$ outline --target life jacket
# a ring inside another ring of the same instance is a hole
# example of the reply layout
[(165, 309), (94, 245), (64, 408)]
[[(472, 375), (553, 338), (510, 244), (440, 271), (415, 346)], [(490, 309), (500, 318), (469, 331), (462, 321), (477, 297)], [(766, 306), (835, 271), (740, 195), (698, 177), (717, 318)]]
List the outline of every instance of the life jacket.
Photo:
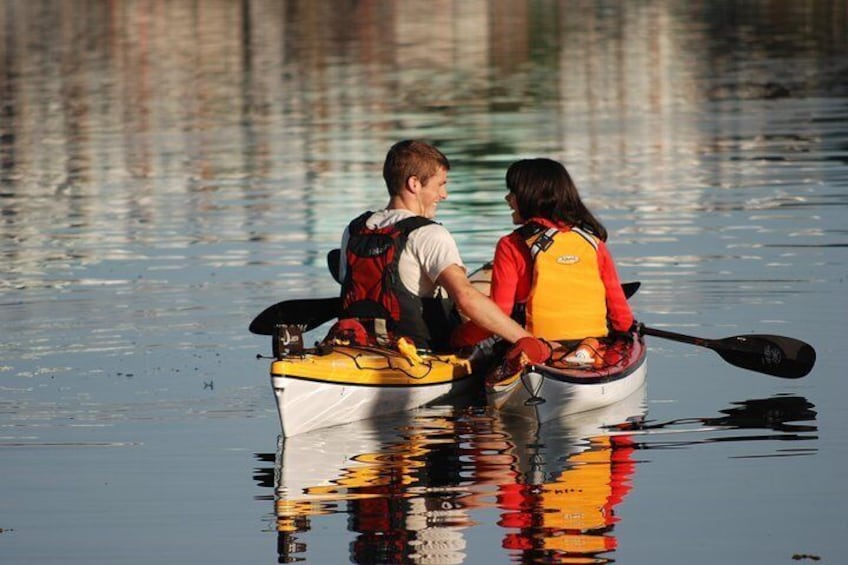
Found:
[(605, 287), (599, 271), (597, 250), (600, 241), (597, 236), (579, 227), (563, 230), (549, 228), (534, 222), (530, 222), (517, 230), (530, 249), (533, 269), (531, 291), (525, 306), (525, 323), (527, 330), (535, 336), (551, 340), (577, 340), (587, 337), (603, 337), (608, 335), (606, 297)]
[(349, 238), (345, 252), (346, 271), (341, 290), (342, 306), (341, 318), (356, 318), (370, 321), (369, 329), (379, 334), (385, 332), (390, 339), (403, 336), (412, 340), (419, 349), (448, 350), (448, 337), (451, 331), (460, 321), (451, 301), (441, 297), (423, 298), (409, 291), (402, 283), (399, 271), (399, 261), (408, 239), (409, 234), (418, 228), (436, 222), (420, 216), (406, 218), (392, 225), (381, 228), (367, 228), (366, 221), (373, 213), (369, 211), (354, 219), (348, 227)]

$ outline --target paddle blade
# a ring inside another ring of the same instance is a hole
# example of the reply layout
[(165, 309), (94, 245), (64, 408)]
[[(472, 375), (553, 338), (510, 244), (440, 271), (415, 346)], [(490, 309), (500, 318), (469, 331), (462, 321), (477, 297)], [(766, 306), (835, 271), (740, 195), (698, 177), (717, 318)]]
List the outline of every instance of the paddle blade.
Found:
[(792, 379), (800, 378), (808, 374), (815, 364), (816, 356), (814, 348), (803, 341), (783, 336), (751, 334), (731, 337), (719, 340), (710, 340), (706, 346), (712, 349), (728, 362), (738, 367), (774, 376)]
[(728, 362), (738, 367), (774, 376), (793, 379), (803, 377), (811, 371), (815, 363), (816, 353), (812, 346), (802, 341), (784, 336), (751, 334), (718, 339), (701, 338), (648, 327), (641, 325), (640, 331), (644, 334), (712, 349)]
[(333, 279), (337, 282), (341, 284), (340, 273), (340, 257), (341, 253), (339, 248), (336, 248), (329, 251), (326, 257), (327, 265)]
[(642, 283), (638, 281), (634, 281), (632, 282), (626, 282), (621, 284), (622, 289), (624, 294), (627, 299), (631, 298), (638, 290)]
[(250, 332), (261, 335), (272, 335), (274, 328), (277, 324), (287, 324), (303, 326), (305, 332), (313, 329), (337, 317), (341, 309), (341, 300), (338, 296), (329, 298), (305, 299), (286, 300), (268, 307), (257, 316), (251, 323), (249, 327)]

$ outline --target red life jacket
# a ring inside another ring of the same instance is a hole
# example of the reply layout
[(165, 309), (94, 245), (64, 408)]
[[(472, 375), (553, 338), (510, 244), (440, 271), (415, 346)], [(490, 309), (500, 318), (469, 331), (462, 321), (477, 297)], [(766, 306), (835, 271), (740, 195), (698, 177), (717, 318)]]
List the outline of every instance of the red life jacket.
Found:
[(453, 326), (458, 323), (452, 303), (441, 298), (422, 298), (409, 291), (402, 283), (399, 272), (399, 261), (410, 233), (418, 228), (436, 222), (420, 216), (406, 218), (390, 226), (372, 229), (366, 226), (367, 219), (373, 214), (369, 211), (354, 219), (348, 227), (349, 238), (345, 251), (346, 271), (341, 290), (342, 306), (342, 318), (352, 318), (385, 320), (386, 328), (393, 337), (404, 336), (413, 340), (417, 347), (438, 350), (447, 349), (447, 337)]

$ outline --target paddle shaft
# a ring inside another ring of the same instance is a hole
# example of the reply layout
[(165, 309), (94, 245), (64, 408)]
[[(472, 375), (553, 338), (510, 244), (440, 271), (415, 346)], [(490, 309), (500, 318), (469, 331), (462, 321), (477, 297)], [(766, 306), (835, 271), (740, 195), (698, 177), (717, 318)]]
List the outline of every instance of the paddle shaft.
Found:
[(715, 340), (691, 336), (683, 334), (642, 326), (641, 331), (642, 334), (671, 340), (708, 348), (713, 349), (716, 345)]

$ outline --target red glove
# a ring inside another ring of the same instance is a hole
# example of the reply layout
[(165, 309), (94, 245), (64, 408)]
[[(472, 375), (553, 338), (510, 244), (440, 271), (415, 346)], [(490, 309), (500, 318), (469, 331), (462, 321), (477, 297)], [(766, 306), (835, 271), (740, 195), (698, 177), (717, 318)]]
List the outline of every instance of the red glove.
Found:
[(549, 360), (553, 351), (552, 346), (545, 341), (534, 337), (525, 337), (518, 340), (507, 352), (505, 361), (507, 370), (511, 374), (516, 372), (528, 364), (532, 365), (543, 364)]

